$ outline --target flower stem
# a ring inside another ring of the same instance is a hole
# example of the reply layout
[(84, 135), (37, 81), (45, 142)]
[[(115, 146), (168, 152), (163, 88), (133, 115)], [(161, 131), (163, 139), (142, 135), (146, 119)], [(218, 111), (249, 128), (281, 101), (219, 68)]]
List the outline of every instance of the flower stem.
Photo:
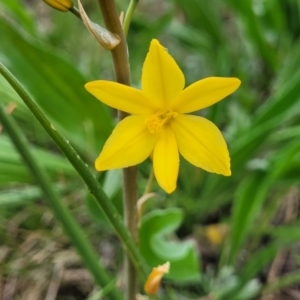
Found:
[[(77, 223), (68, 209), (63, 205), (59, 196), (52, 187), (52, 183), (44, 170), (35, 159), (30, 150), (30, 148), (24, 136), (11, 116), (7, 115), (0, 104), (0, 120), (6, 131), (9, 136), (22, 157), (25, 163), (30, 170), (37, 183), (38, 183), (50, 205), (56, 217), (61, 223), (65, 231), (68, 235), (81, 257), (84, 263), (94, 277), (96, 283), (103, 287), (105, 287), (113, 281), (106, 272), (104, 268), (100, 264), (97, 256), (85, 234), (81, 228)], [(121, 296), (115, 288), (109, 291), (109, 296), (113, 299), (117, 300), (121, 299)]]
[[(106, 27), (109, 31), (118, 35), (121, 39), (120, 44), (111, 51), (114, 65), (114, 69), (117, 82), (130, 86), (131, 84), (131, 79), (128, 55), (127, 49), (127, 45), (114, 0), (98, 0), (99, 4)], [(123, 169), (123, 192), (124, 214), (124, 222), (136, 243), (137, 243), (138, 232), (137, 203), (136, 167), (133, 167)], [(124, 266), (124, 279), (125, 299), (131, 300), (136, 298), (137, 290), (137, 276), (136, 271), (128, 253), (127, 254)], [(121, 120), (127, 116), (127, 114), (119, 110), (119, 120)]]
[(104, 193), (98, 182), (87, 166), (82, 160), (78, 154), (65, 138), (58, 132), (55, 129), (40, 109), (31, 98), (12, 74), (6, 69), (2, 63), (0, 63), (0, 72), (11, 85), (47, 132), (76, 170), (86, 184), (97, 203), (112, 225), (127, 251), (130, 254), (132, 261), (144, 280), (146, 280), (148, 272), (148, 268), (145, 263), (143, 258), (137, 248), (130, 234), (124, 225), (118, 212), (114, 206)]
[(134, 11), (139, 1), (140, 0), (131, 0), (127, 9), (124, 21), (123, 28), (124, 33), (125, 37), (127, 36), (130, 25)]
[(78, 9), (74, 6), (72, 7), (68, 10), (72, 13), (78, 18), (82, 21), (82, 18)]
[[(116, 79), (116, 81), (122, 84), (130, 86), (131, 84), (131, 78), (127, 50), (127, 46), (125, 38), (115, 3), (115, 1), (111, 0), (98, 0), (99, 4), (106, 27), (109, 31), (119, 36), (121, 41), (115, 48), (111, 50), (113, 60), (114, 68)], [(124, 113), (122, 113), (122, 119), (127, 115)]]

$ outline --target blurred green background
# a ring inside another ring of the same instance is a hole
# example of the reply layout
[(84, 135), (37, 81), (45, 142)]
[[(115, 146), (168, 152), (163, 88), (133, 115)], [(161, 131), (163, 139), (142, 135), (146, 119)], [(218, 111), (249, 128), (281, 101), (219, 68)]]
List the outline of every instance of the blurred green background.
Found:
[[(147, 204), (147, 210), (161, 209), (157, 214), (149, 215), (143, 224), (164, 216), (164, 220), (157, 233), (168, 227), (173, 240), (187, 241), (178, 245), (185, 254), (176, 269), (180, 274), (185, 267), (194, 274), (191, 278), (175, 275), (165, 283), (163, 299), (276, 299), (300, 299), (299, 245), (300, 235), (298, 214), (300, 191), (300, 1), (296, 0), (193, 0), (145, 1), (141, 0), (135, 13), (128, 37), (128, 42), (133, 86), (139, 87), (143, 61), (152, 38), (158, 38), (179, 64), (186, 77), (187, 85), (204, 77), (212, 76), (237, 77), (243, 82), (238, 91), (219, 103), (198, 113), (215, 123), (222, 130), (230, 150), (233, 175), (229, 178), (207, 173), (188, 164), (182, 158), (177, 191), (168, 196), (155, 185), (156, 197)], [(61, 13), (50, 8), (43, 1), (0, 0), (0, 60), (19, 80), (51, 120), (53, 126), (67, 137), (92, 170), (93, 162), (116, 122), (115, 114), (85, 91), (83, 85), (89, 80), (114, 78), (110, 53), (99, 46), (80, 21), (70, 13)], [(87, 299), (94, 293), (93, 282), (63, 233), (3, 128), (0, 134), (0, 283), (3, 299)], [(53, 184), (86, 232), (108, 269), (114, 274), (120, 272), (122, 261), (121, 246), (107, 222), (94, 208), (88, 196), (88, 192), (72, 167), (59, 151), (4, 78), (0, 77), (0, 100), (17, 121), (28, 139), (36, 157), (51, 176)], [(98, 176), (106, 192), (121, 212), (121, 183), (119, 171), (114, 171)], [(92, 21), (104, 25), (96, 1), (86, 0), (82, 3)], [(139, 189), (142, 194), (150, 169), (150, 162), (145, 162), (139, 168)], [(151, 232), (144, 227), (145, 233), (140, 235), (141, 245), (146, 245), (143, 254), (151, 260), (153, 250), (147, 242)], [(54, 280), (53, 274), (60, 275), (53, 298), (46, 298)], [(119, 11), (125, 11), (129, 1), (117, 0)], [(158, 250), (155, 262), (163, 259)], [(266, 298), (263, 293), (271, 293), (273, 298)]]

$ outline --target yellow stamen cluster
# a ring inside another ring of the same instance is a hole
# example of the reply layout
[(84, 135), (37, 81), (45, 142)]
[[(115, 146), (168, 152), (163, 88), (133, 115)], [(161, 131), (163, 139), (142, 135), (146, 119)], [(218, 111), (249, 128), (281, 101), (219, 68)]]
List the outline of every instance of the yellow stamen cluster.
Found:
[(158, 113), (146, 119), (145, 122), (147, 126), (150, 133), (160, 133), (163, 129), (164, 125), (168, 123), (172, 117), (173, 118), (175, 117), (179, 114), (177, 112), (169, 111), (165, 113)]

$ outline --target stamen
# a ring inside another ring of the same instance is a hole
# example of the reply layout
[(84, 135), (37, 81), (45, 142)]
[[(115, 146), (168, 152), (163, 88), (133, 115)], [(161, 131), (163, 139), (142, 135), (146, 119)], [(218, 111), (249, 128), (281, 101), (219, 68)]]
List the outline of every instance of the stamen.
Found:
[(178, 114), (179, 113), (175, 112), (170, 111), (162, 114), (157, 113), (157, 114), (151, 116), (145, 120), (145, 122), (151, 134), (152, 133), (160, 133), (163, 129), (164, 125), (168, 123), (172, 118), (177, 116)]

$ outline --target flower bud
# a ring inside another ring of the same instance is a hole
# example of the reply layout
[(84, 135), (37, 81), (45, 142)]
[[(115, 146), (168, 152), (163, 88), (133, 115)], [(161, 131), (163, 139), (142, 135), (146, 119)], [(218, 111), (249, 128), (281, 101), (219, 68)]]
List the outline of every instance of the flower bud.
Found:
[(170, 262), (166, 262), (165, 264), (153, 268), (144, 286), (144, 289), (147, 294), (152, 295), (156, 295), (160, 286), (161, 280), (164, 275), (165, 274), (169, 272), (170, 264)]
[(44, 2), (53, 8), (63, 12), (69, 11), (68, 10), (73, 7), (73, 1), (71, 0), (43, 0)]

